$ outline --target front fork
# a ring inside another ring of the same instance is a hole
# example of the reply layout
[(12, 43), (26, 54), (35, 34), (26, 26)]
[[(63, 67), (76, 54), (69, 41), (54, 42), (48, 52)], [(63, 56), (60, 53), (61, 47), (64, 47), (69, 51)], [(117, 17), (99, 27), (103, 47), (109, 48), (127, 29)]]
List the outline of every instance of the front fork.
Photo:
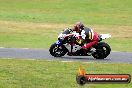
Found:
[(57, 47), (60, 47), (67, 51), (68, 51), (66, 47), (63, 45), (61, 41), (57, 40), (56, 43)]

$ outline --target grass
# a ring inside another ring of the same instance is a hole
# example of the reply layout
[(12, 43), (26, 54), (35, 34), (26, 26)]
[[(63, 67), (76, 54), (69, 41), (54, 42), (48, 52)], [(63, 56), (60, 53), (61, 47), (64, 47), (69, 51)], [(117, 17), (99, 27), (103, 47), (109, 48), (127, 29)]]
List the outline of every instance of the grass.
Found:
[(83, 21), (84, 23), (91, 24), (100, 24), (119, 25), (132, 25), (132, 20), (131, 22), (132, 16), (131, 17), (132, 12), (131, 5), (132, 1), (130, 0), (125, 0), (127, 1), (121, 0), (99, 0), (101, 1), (96, 0), (92, 1), (92, 0), (70, 0), (64, 1), (66, 0), (53, 0), (55, 1), (49, 0), (50, 1), (44, 0), (32, 0), (28, 1), (24, 0), (12, 0), (14, 1), (6, 0), (0, 0), (0, 19), (3, 20), (23, 21), (39, 22), (50, 23), (73, 23), (79, 20)]
[[(78, 70), (79, 65), (81, 64), (84, 69), (85, 69), (87, 73), (100, 74), (100, 73), (105, 74), (128, 74), (132, 75), (132, 64), (127, 64), (119, 63), (115, 64), (111, 63), (106, 64), (108, 63), (102, 64), (104, 63), (91, 62), (87, 63), (79, 62), (73, 62), (67, 63), (69, 62), (54, 61), (36, 60), (25, 60), (9, 59), (4, 58), (0, 59), (0, 87), (3, 88), (48, 88), (62, 88), (63, 85), (63, 88), (79, 88), (83, 86), (79, 86), (76, 82), (75, 78)], [(87, 84), (82, 87), (86, 88), (126, 88), (132, 88), (132, 84), (131, 83), (129, 84), (114, 84), (114, 87), (113, 84)]]

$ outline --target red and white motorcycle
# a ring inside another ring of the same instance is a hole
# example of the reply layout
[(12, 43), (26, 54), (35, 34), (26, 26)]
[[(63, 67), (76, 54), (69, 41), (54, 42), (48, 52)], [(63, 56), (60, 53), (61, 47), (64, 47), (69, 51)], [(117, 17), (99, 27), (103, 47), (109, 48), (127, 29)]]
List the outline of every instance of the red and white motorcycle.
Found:
[(110, 54), (111, 50), (110, 46), (106, 43), (104, 42), (100, 42), (103, 40), (111, 37), (111, 35), (109, 34), (101, 34), (99, 35), (99, 39), (98, 43), (91, 48), (92, 49), (87, 50), (82, 48), (81, 45), (79, 45), (76, 41), (76, 36), (80, 35), (79, 34), (75, 32), (72, 32), (72, 35), (68, 30), (67, 28), (66, 30), (59, 34), (58, 39), (58, 41), (57, 41), (51, 45), (50, 49), (49, 50), (50, 54), (55, 57), (61, 57), (65, 55), (66, 54), (70, 56), (91, 56), (91, 54), (94, 58), (99, 59), (103, 59), (105, 58)]

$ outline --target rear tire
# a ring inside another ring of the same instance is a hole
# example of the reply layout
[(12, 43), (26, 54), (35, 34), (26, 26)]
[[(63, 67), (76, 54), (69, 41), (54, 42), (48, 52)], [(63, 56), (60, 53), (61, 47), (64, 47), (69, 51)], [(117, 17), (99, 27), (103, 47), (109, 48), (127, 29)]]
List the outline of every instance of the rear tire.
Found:
[(49, 50), (50, 54), (55, 57), (59, 57), (63, 56), (67, 53), (67, 49), (66, 51), (65, 46), (61, 45), (61, 46), (56, 44), (55, 42), (54, 44), (52, 44)]
[(110, 46), (106, 43), (104, 42), (100, 42), (94, 47), (96, 48), (96, 52), (92, 54), (93, 57), (97, 59), (104, 59), (105, 58), (110, 54), (111, 50)]

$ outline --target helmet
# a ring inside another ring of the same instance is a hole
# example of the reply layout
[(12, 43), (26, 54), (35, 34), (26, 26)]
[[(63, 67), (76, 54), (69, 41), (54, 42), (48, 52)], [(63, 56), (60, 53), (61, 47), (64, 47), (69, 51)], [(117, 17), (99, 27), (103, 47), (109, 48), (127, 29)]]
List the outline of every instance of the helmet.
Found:
[(83, 29), (84, 25), (80, 22), (76, 22), (75, 26), (74, 27), (73, 31), (79, 32)]

